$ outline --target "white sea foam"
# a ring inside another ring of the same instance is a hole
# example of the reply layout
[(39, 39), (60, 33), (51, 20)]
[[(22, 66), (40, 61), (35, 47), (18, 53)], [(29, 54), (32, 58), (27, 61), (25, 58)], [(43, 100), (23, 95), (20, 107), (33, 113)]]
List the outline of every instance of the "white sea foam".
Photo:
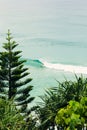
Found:
[(40, 60), (43, 64), (45, 67), (52, 69), (54, 69), (62, 71), (74, 73), (87, 74), (87, 67), (81, 66), (70, 65), (58, 64), (60, 63), (56, 64), (50, 63), (46, 61)]

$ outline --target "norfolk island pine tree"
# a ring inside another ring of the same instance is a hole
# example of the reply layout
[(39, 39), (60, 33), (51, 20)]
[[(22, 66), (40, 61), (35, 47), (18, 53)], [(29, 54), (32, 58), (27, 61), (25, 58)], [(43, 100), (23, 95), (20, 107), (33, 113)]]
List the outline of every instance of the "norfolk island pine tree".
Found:
[(18, 105), (20, 105), (21, 111), (23, 113), (27, 113), (28, 111), (27, 106), (28, 108), (28, 103), (32, 102), (34, 99), (34, 97), (32, 97), (31, 98), (30, 93), (33, 88), (33, 86), (28, 84), (33, 80), (30, 78), (28, 78), (29, 72), (28, 73), (28, 68), (25, 68), (24, 66), (24, 62), (25, 64), (26, 60), (22, 60), (20, 55), (22, 51), (16, 51), (15, 49), (18, 45), (15, 41), (11, 40), (13, 39), (11, 36), (10, 30), (8, 30), (7, 36), (6, 40), (8, 41), (5, 43), (3, 43), (3, 47), (5, 51), (1, 52), (0, 53), (0, 97), (5, 98), (7, 100), (13, 99), (17, 104)]

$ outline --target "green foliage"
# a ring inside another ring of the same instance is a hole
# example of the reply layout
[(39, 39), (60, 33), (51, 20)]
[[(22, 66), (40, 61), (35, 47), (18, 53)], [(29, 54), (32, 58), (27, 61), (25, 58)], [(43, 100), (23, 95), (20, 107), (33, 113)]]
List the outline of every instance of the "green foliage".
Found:
[(16, 48), (19, 45), (14, 41), (12, 41), (12, 39), (10, 31), (8, 29), (7, 38), (6, 37), (7, 42), (5, 43), (3, 43), (3, 47), (5, 51), (1, 52), (0, 53), (0, 96), (7, 99), (11, 99), (11, 98), (15, 100), (17, 103), (17, 105), (21, 105), (22, 109), (21, 107), (22, 112), (27, 112), (27, 104), (31, 102), (34, 98), (35, 97), (30, 97), (30, 92), (33, 88), (34, 87), (28, 84), (30, 83), (32, 79), (30, 78), (28, 78), (29, 72), (28, 73), (28, 68), (25, 68), (24, 66), (24, 62), (25, 64), (26, 60), (22, 60), (21, 57), (21, 51), (17, 51)]
[(45, 130), (49, 128), (51, 125), (52, 129), (53, 130), (54, 130), (55, 122), (54, 122), (57, 111), (58, 105), (57, 103), (61, 100), (59, 100), (60, 98), (58, 94), (57, 96), (57, 94), (52, 91), (54, 90), (48, 89), (50, 90), (46, 91), (45, 95), (40, 97), (42, 99), (42, 103), (41, 101), (40, 104), (37, 109), (36, 111), (36, 115), (37, 113), (41, 126), (40, 124), (39, 129), (44, 130), (45, 128)]
[(24, 130), (25, 126), (24, 128), (25, 120), (24, 122), (23, 117), (16, 108), (15, 103), (14, 105), (12, 101), (7, 101), (3, 99), (0, 99), (0, 130)]
[[(54, 126), (56, 126), (55, 118), (57, 114), (60, 111), (61, 112), (60, 117), (61, 115), (60, 119), (62, 116), (62, 120), (61, 118), (59, 125), (57, 122), (58, 126), (58, 127), (62, 127), (62, 130), (64, 126), (65, 124), (66, 125), (64, 120), (63, 118), (63, 114), (65, 110), (64, 108), (68, 105), (68, 103), (70, 100), (77, 101), (77, 103), (75, 102), (76, 107), (74, 108), (74, 103), (73, 105), (73, 109), (75, 109), (77, 108), (78, 104), (82, 98), (82, 97), (86, 97), (87, 95), (87, 79), (82, 77), (83, 76), (79, 77), (76, 76), (76, 81), (67, 81), (67, 80), (63, 82), (62, 83), (58, 82), (58, 87), (56, 87), (49, 89), (45, 92), (44, 96), (41, 96), (42, 102), (39, 103), (38, 108), (36, 111), (36, 112), (38, 115), (38, 116), (40, 123), (40, 127), (42, 130), (46, 129), (44, 130), (50, 129), (51, 126), (52, 128), (52, 130), (55, 130)], [(78, 114), (76, 115), (73, 114), (72, 117), (73, 120), (75, 120), (74, 117), (77, 119), (78, 119), (77, 121), (79, 122), (79, 118)], [(64, 121), (64, 124), (63, 123)]]
[(80, 101), (81, 102), (73, 101), (74, 100), (69, 101), (69, 103), (66, 108), (63, 108), (59, 110), (56, 116), (55, 120), (57, 124), (61, 126), (66, 130), (66, 129), (69, 130), (77, 130), (75, 129), (81, 130), (79, 129), (83, 130), (82, 129), (85, 123), (86, 125), (87, 121), (87, 97), (82, 97)]

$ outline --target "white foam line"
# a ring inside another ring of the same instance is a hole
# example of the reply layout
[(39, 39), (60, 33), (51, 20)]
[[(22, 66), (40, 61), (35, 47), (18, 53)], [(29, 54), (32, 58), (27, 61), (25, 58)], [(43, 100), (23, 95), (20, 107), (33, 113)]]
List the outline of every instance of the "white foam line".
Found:
[(60, 70), (68, 72), (77, 73), (83, 74), (87, 74), (87, 67), (79, 66), (70, 65), (56, 64), (49, 63), (45, 61), (42, 61), (45, 67), (52, 69)]

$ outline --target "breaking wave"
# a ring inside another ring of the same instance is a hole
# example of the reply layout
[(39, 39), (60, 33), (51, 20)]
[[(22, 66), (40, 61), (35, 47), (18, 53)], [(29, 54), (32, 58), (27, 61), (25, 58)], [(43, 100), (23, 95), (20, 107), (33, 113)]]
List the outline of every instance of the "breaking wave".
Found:
[(66, 72), (76, 73), (83, 74), (87, 74), (87, 67), (83, 66), (69, 65), (57, 63), (50, 63), (41, 59), (39, 60), (29, 60), (28, 64), (29, 62), (29, 66), (30, 65), (37, 67), (45, 67), (51, 69), (53, 69)]

